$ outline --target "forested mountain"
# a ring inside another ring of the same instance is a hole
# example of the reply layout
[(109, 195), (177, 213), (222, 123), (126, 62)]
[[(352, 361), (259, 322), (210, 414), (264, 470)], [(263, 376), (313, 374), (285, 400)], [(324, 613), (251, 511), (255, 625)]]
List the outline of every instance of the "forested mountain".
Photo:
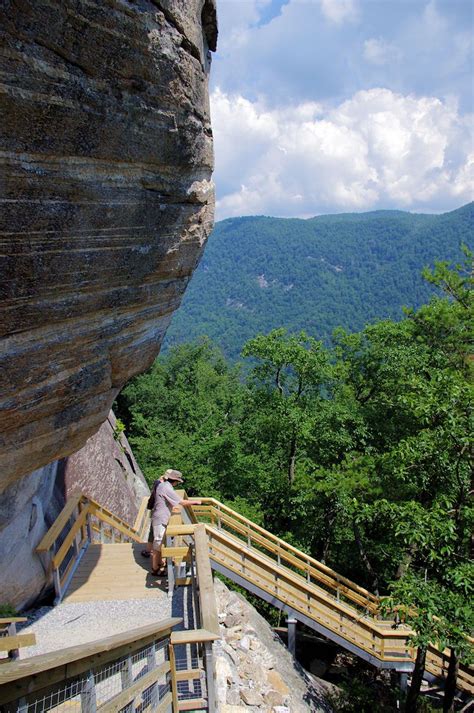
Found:
[(306, 220), (259, 217), (231, 218), (218, 223), (209, 239), (204, 256), (187, 290), (182, 306), (177, 312), (167, 334), (167, 347), (205, 334), (222, 347), (227, 356), (237, 358), (245, 341), (256, 335), (284, 325), (290, 332), (303, 329), (318, 339), (327, 339), (338, 325), (352, 331), (362, 329), (367, 322), (382, 318), (400, 319), (403, 306), (418, 307), (428, 299), (433, 289), (421, 277), (422, 268), (439, 260), (457, 260), (461, 243), (472, 244), (474, 202), (454, 211), (440, 215), (412, 214), (400, 211), (378, 211), (367, 213), (320, 216)]

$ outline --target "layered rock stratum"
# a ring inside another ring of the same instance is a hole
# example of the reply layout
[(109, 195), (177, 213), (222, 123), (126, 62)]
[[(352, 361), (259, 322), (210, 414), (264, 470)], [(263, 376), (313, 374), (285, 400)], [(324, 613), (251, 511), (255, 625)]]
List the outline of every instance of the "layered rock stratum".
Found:
[(15, 480), (81, 448), (105, 420), (115, 396), (127, 380), (150, 365), (157, 354), (163, 336), (198, 260), (213, 223), (214, 192), (211, 177), (213, 158), (208, 99), (209, 51), (215, 49), (217, 34), (215, 0), (0, 0), (2, 50), (0, 87), (2, 123), (0, 155), (1, 197), (0, 242), (2, 303), (0, 373), (0, 450), (1, 458), (0, 491), (14, 487)]

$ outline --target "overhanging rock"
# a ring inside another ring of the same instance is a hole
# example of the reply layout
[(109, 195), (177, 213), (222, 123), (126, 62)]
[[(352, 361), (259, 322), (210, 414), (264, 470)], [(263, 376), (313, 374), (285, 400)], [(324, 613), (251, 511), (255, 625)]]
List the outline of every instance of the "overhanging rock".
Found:
[(213, 159), (208, 100), (209, 49), (215, 49), (217, 32), (214, 0), (58, 0), (27, 2), (7, 0), (2, 13), (3, 83), (0, 95), (2, 117), (0, 179), (2, 185), (1, 238), (1, 281), (3, 312), (1, 326), (0, 447), (1, 459), (0, 492), (23, 475), (79, 449), (106, 418), (116, 394), (128, 379), (147, 368), (156, 356), (167, 327), (200, 256), (213, 223), (214, 193), (211, 177)]

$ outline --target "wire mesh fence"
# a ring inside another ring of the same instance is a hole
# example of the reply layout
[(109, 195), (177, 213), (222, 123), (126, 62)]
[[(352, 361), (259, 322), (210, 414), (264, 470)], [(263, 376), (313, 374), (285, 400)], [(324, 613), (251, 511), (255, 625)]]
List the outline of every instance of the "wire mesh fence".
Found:
[(72, 680), (62, 681), (42, 695), (20, 699), (0, 707), (1, 713), (44, 713), (48, 712), (67, 713), (94, 713), (102, 709), (126, 713), (142, 713), (159, 709), (166, 713), (171, 712), (171, 702), (165, 706), (165, 700), (171, 692), (171, 681), (169, 661), (169, 638), (153, 642), (130, 655), (123, 656), (105, 665), (95, 667)]
[(199, 656), (190, 656), (185, 658), (176, 659), (176, 673), (187, 671), (188, 677), (186, 680), (179, 680), (178, 674), (177, 687), (178, 698), (181, 703), (181, 701), (196, 699), (207, 699), (205, 672), (202, 666), (202, 662)]

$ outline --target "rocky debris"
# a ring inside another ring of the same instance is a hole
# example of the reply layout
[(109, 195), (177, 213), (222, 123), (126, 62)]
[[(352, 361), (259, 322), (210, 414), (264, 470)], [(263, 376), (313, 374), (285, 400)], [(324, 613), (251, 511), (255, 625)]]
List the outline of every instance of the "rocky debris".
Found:
[(137, 2), (90, 0), (38, 0), (26, 3), (12, 0), (2, 18), (2, 56), (0, 66), (4, 80), (0, 101), (2, 119), (0, 176), (4, 200), (0, 223), (2, 262), (1, 288), (3, 300), (0, 415), (1, 492), (27, 474), (80, 449), (105, 420), (115, 397), (128, 379), (149, 367), (155, 358), (172, 315), (197, 264), (213, 224), (214, 194), (211, 178), (213, 155), (208, 95), (209, 50), (215, 49), (217, 32), (215, 0), (145, 0)]
[(216, 659), (216, 694), (219, 713), (237, 713), (248, 710), (265, 713), (306, 713), (310, 711), (330, 713), (331, 708), (325, 699), (325, 688), (308, 675), (292, 657), (277, 635), (273, 633), (269, 625), (241, 595), (229, 590), (219, 579), (214, 579), (219, 618), (221, 639), (214, 644)]

